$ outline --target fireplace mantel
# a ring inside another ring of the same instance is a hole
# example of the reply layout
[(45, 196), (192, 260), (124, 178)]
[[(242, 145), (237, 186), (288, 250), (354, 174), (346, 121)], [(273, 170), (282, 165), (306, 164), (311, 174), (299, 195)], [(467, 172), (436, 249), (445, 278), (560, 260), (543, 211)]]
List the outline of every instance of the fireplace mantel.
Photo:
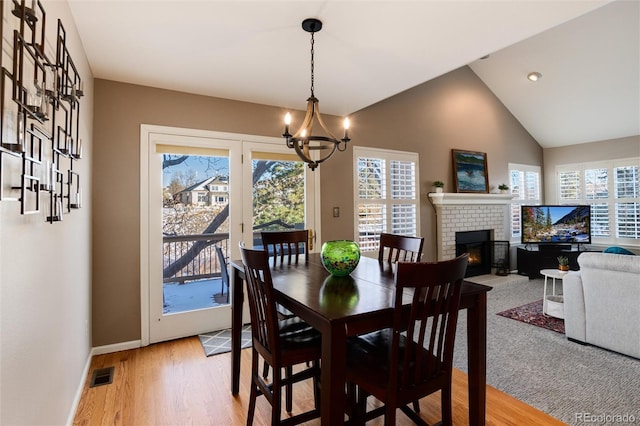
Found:
[(428, 195), (431, 199), (433, 204), (437, 206), (442, 205), (486, 205), (491, 204), (506, 205), (511, 203), (513, 199), (513, 194), (498, 194), (476, 193), (429, 193)]

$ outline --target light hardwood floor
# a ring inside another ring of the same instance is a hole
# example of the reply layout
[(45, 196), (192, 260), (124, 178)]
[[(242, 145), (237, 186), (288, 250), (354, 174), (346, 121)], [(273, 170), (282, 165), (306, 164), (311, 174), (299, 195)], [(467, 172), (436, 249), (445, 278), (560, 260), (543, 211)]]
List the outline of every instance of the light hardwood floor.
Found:
[[(230, 391), (230, 353), (206, 358), (197, 337), (191, 337), (152, 345), (143, 348), (96, 356), (92, 360), (89, 374), (74, 421), (74, 425), (244, 425), (248, 405), (250, 364), (251, 350), (242, 350), (240, 394), (234, 397)], [(562, 425), (563, 423), (487, 385), (487, 425)], [(455, 370), (453, 380), (453, 412), (455, 425), (468, 425), (467, 387), (466, 374)], [(302, 383), (294, 386), (294, 413), (309, 409), (313, 403), (310, 384)], [(431, 424), (439, 419), (439, 393), (421, 400), (421, 415)], [(113, 383), (92, 388), (88, 387), (93, 370), (110, 366), (115, 366)], [(254, 425), (269, 425), (270, 407), (263, 397), (258, 397)], [(398, 413), (398, 425), (413, 424), (403, 413)], [(383, 423), (380, 418), (368, 423), (378, 425)], [(318, 419), (307, 424), (319, 425)]]

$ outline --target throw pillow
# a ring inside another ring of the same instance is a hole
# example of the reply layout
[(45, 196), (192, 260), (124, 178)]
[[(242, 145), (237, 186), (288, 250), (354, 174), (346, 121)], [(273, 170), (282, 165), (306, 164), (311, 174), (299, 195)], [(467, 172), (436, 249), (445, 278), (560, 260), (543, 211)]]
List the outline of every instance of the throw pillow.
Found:
[(636, 254), (624, 248), (615, 246), (611, 246), (604, 250), (604, 253), (620, 254), (625, 255), (634, 255)]

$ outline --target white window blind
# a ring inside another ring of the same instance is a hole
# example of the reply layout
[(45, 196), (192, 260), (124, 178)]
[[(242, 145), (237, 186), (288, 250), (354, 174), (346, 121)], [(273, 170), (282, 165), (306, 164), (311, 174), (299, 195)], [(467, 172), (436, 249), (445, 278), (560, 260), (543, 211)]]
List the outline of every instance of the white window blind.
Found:
[(591, 231), (594, 242), (603, 243), (615, 243), (637, 245), (640, 240), (640, 185), (639, 181), (640, 159), (633, 158), (621, 160), (563, 165), (557, 167), (558, 187), (558, 199), (560, 204), (588, 204), (591, 208)]
[(511, 205), (511, 234), (513, 242), (519, 242), (521, 235), (521, 205), (533, 205), (540, 204), (541, 200), (540, 180), (540, 167), (536, 166), (516, 164), (509, 164), (510, 186), (513, 201)]
[(560, 172), (559, 177), (559, 198), (561, 202), (566, 201), (576, 201), (580, 199), (580, 171), (576, 170), (570, 170), (568, 171)]
[(419, 219), (418, 174), (417, 168), (418, 160), (418, 154), (397, 151), (358, 147), (354, 147), (354, 168), (356, 176), (354, 183), (356, 222), (357, 232), (354, 239), (359, 243), (361, 251), (377, 251), (379, 247), (379, 237), (382, 232), (413, 236), (417, 235)]
[(616, 238), (623, 238), (640, 239), (640, 230), (639, 169), (639, 165), (628, 165), (626, 166), (614, 167), (615, 216), (616, 220)]

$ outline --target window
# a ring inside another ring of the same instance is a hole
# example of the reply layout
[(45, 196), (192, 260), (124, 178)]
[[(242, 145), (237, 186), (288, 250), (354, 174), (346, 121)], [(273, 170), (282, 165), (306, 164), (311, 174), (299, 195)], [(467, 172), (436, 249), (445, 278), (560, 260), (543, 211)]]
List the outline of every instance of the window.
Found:
[(535, 205), (541, 203), (540, 174), (540, 167), (536, 166), (516, 164), (509, 164), (509, 168), (510, 186), (513, 197), (513, 202), (511, 205), (511, 235), (513, 242), (520, 242), (521, 232), (521, 205)]
[(377, 251), (379, 247), (379, 236), (383, 232), (412, 236), (416, 236), (419, 228), (418, 163), (418, 154), (406, 152), (358, 147), (354, 147), (354, 170), (356, 174), (354, 181), (355, 206), (357, 231), (355, 238), (358, 242), (362, 251)]
[(593, 241), (603, 243), (637, 244), (640, 239), (640, 158), (565, 165), (558, 166), (556, 170), (558, 181), (558, 200), (560, 204), (588, 204), (591, 208), (591, 229)]

